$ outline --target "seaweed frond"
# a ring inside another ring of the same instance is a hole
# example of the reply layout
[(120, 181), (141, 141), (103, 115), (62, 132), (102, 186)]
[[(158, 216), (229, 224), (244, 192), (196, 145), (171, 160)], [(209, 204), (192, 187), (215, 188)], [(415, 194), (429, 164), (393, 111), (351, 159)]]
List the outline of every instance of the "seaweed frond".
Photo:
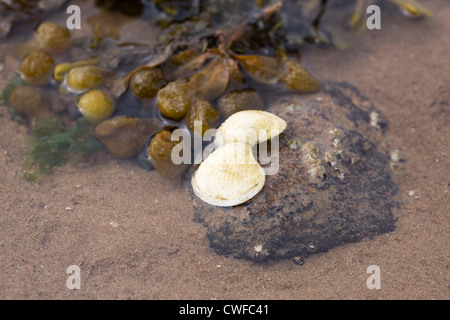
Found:
[(35, 168), (33, 172), (25, 174), (25, 178), (31, 181), (35, 181), (44, 174), (48, 173), (52, 168), (64, 165), (69, 154), (91, 154), (103, 149), (102, 145), (94, 136), (91, 129), (92, 124), (87, 119), (83, 118), (79, 119), (72, 128), (66, 131), (64, 126), (61, 120), (56, 118), (37, 118), (33, 129), (31, 135), (28, 139), (28, 146), (29, 150), (24, 165), (29, 167), (31, 166)]

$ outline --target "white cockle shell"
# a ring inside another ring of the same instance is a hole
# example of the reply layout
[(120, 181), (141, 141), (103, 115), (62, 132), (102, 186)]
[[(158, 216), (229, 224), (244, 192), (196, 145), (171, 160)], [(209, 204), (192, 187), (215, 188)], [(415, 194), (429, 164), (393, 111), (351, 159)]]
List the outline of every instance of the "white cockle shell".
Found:
[(230, 116), (217, 130), (214, 141), (216, 147), (218, 147), (233, 142), (240, 142), (249, 144), (251, 146), (271, 139), (284, 131), (287, 125), (286, 121), (271, 113), (258, 110), (248, 110), (238, 112)]
[(209, 204), (219, 206), (234, 206), (243, 203), (252, 198), (261, 191), (265, 182), (265, 174), (264, 170), (256, 160), (253, 155), (251, 147), (247, 144), (235, 142), (224, 145), (218, 148), (209, 155), (202, 163), (192, 177), (191, 182), (194, 192), (200, 199)]

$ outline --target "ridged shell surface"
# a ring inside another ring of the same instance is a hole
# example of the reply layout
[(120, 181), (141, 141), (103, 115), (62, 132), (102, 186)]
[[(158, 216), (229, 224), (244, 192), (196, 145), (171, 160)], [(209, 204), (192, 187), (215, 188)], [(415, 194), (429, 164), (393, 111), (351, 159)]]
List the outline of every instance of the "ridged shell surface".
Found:
[(230, 143), (215, 149), (202, 163), (192, 177), (191, 183), (194, 192), (200, 199), (209, 204), (217, 206), (234, 206), (243, 203), (252, 198), (261, 191), (265, 182), (265, 173), (263, 169), (256, 160), (253, 155), (251, 147), (247, 144), (239, 143)]
[(251, 146), (264, 141), (269, 140), (278, 135), (285, 130), (287, 125), (286, 121), (271, 113), (258, 110), (246, 110), (231, 115), (217, 130), (214, 142), (216, 146), (221, 146), (228, 143), (237, 142), (247, 143)]

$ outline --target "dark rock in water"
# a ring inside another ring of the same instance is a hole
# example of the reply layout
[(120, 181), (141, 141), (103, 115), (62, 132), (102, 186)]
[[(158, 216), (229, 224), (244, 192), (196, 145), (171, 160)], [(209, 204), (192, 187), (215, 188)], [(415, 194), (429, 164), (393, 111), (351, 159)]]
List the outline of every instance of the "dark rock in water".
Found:
[(206, 227), (211, 247), (220, 254), (260, 261), (286, 258), (303, 259), (315, 252), (322, 252), (341, 244), (359, 241), (364, 238), (391, 231), (395, 228), (392, 211), (397, 205), (393, 198), (398, 189), (391, 176), (389, 151), (384, 134), (386, 123), (370, 101), (358, 92), (356, 88), (346, 83), (324, 83), (321, 91), (313, 95), (293, 95), (274, 104), (267, 110), (286, 120), (288, 124), (286, 131), (280, 136), (279, 167), (277, 174), (267, 176), (263, 191), (246, 203), (233, 207), (218, 207), (209, 205), (196, 197), (188, 183), (196, 210), (195, 219)]

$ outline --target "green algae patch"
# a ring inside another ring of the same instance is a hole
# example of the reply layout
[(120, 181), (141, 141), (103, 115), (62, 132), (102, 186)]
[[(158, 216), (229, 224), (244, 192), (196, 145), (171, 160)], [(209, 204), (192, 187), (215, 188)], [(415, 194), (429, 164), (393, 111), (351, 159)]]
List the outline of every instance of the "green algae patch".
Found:
[(35, 170), (25, 173), (25, 178), (31, 181), (35, 181), (44, 174), (48, 173), (52, 168), (61, 166), (65, 164), (69, 154), (91, 154), (103, 149), (101, 144), (93, 135), (91, 129), (92, 125), (90, 121), (84, 118), (79, 119), (72, 128), (66, 130), (62, 121), (56, 118), (36, 118), (31, 135), (28, 139), (28, 146), (29, 150), (24, 165)]

